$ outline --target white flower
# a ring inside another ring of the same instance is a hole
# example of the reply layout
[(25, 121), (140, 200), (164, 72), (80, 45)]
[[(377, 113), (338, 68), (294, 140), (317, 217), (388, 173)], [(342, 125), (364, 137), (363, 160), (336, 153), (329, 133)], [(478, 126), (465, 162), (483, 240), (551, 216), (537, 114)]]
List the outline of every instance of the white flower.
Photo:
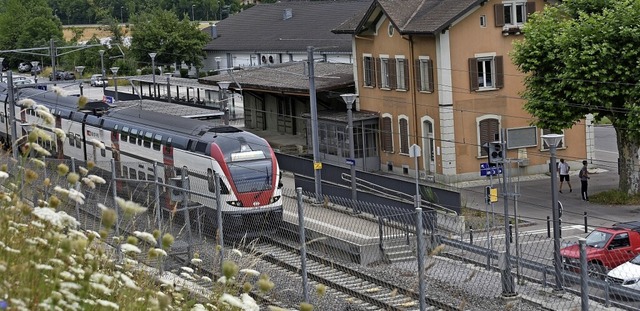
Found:
[(184, 266), (180, 268), (182, 269), (182, 270), (188, 273), (194, 273), (194, 269), (193, 269), (189, 267)]
[(237, 256), (242, 257), (243, 255), (241, 251), (237, 249), (233, 249), (232, 252), (237, 255)]
[(64, 289), (73, 290), (77, 290), (82, 289), (82, 286), (76, 283), (72, 282), (63, 282), (60, 284), (60, 288)]
[(90, 277), (90, 281), (95, 282), (99, 282), (104, 283), (108, 285), (113, 281), (113, 276), (112, 276), (98, 272), (94, 272)]
[(0, 180), (3, 180), (8, 178), (9, 176), (10, 175), (6, 172), (2, 171), (0, 171)]
[(69, 281), (74, 281), (76, 280), (76, 276), (73, 274), (67, 271), (63, 271), (58, 275), (63, 279)]
[(115, 310), (119, 310), (119, 308), (118, 304), (114, 303), (110, 301), (98, 299), (95, 301), (100, 305), (104, 307), (108, 307), (113, 309)]
[(69, 189), (69, 193), (68, 197), (79, 204), (84, 204), (85, 195), (77, 191), (74, 189)]
[(47, 150), (43, 148), (43, 147), (36, 143), (28, 143), (29, 147), (37, 152), (38, 154), (46, 156), (51, 156), (51, 153)]
[(42, 111), (50, 113), (50, 112), (49, 108), (43, 105), (40, 105), (36, 104), (34, 108), (37, 111)]
[(205, 276), (204, 276), (200, 279), (206, 282), (212, 282), (212, 281), (209, 277)]
[(91, 230), (86, 230), (87, 235), (93, 238), (98, 238), (98, 239), (100, 238), (100, 234), (98, 232)]
[(86, 177), (83, 177), (82, 180), (82, 182), (86, 184), (89, 188), (94, 189), (96, 188), (94, 187), (96, 187), (94, 182), (90, 179)]
[(256, 270), (252, 269), (242, 269), (238, 272), (254, 276), (259, 276), (260, 274), (260, 272)]
[(63, 211), (56, 211), (50, 208), (44, 207), (45, 208), (36, 207), (31, 211), (34, 215), (42, 220), (46, 221), (57, 227), (62, 228), (66, 227), (75, 228), (81, 224), (74, 218), (70, 216)]
[(36, 105), (36, 103), (33, 99), (29, 98), (24, 98), (26, 99), (22, 99), (17, 102), (18, 105), (26, 108), (30, 108)]
[(226, 284), (227, 282), (227, 278), (225, 276), (221, 276), (217, 281), (219, 283)]
[(259, 311), (260, 309), (253, 298), (246, 293), (244, 293), (241, 295), (241, 299), (244, 305), (244, 311)]
[(92, 174), (87, 176), (87, 178), (88, 178), (94, 182), (94, 183), (99, 184), (105, 184), (106, 182), (102, 177), (95, 175)]
[(202, 262), (203, 261), (199, 258), (192, 258), (191, 261), (192, 264), (197, 265), (201, 264)]
[(219, 302), (221, 302), (226, 303), (234, 307), (242, 309), (244, 308), (244, 305), (242, 301), (238, 298), (231, 295), (227, 293), (225, 293), (220, 297)]
[(85, 168), (81, 166), (79, 166), (79, 171), (82, 176), (86, 176), (88, 174), (88, 170)]
[(154, 254), (155, 256), (159, 256), (166, 257), (167, 255), (166, 251), (162, 250), (164, 249), (157, 248), (155, 248), (151, 250)]
[(36, 113), (45, 123), (46, 124), (50, 126), (55, 124), (55, 119), (53, 115), (48, 111), (42, 110), (36, 110)]
[(98, 203), (97, 206), (102, 210), (100, 211), (104, 211), (109, 210), (109, 208), (103, 204), (102, 203)]
[(35, 267), (37, 270), (53, 270), (53, 267), (49, 265), (43, 264), (36, 264)]
[(146, 211), (148, 209), (145, 207), (143, 207), (139, 204), (135, 202), (125, 200), (119, 197), (116, 197), (116, 201), (118, 205), (123, 211), (125, 215), (137, 215), (142, 213)]
[(40, 168), (44, 168), (46, 164), (45, 163), (45, 162), (39, 159), (35, 158), (30, 158), (29, 160), (35, 165)]
[(134, 235), (138, 238), (152, 245), (158, 244), (153, 234), (146, 232), (134, 231)]
[(131, 278), (130, 278), (126, 275), (122, 273), (120, 275), (121, 280), (123, 281), (125, 286), (131, 289), (138, 290), (140, 289)]
[(58, 138), (59, 139), (63, 140), (66, 136), (66, 134), (63, 129), (58, 128), (54, 128), (53, 131)]
[(94, 289), (98, 290), (99, 291), (103, 294), (106, 295), (110, 295), (112, 292), (113, 291), (103, 284), (100, 283), (90, 282), (90, 286)]
[(137, 246), (127, 243), (123, 243), (125, 244), (121, 244), (121, 249), (123, 253), (127, 253), (132, 252), (137, 253), (141, 253), (141, 251)]
[(104, 143), (94, 138), (93, 138), (88, 141), (96, 147), (96, 148), (105, 149), (105, 147)]
[(184, 272), (180, 273), (180, 275), (181, 277), (191, 281), (195, 280), (189, 273)]
[(190, 310), (191, 311), (205, 311), (207, 310), (203, 305), (198, 303), (199, 304), (195, 304)]

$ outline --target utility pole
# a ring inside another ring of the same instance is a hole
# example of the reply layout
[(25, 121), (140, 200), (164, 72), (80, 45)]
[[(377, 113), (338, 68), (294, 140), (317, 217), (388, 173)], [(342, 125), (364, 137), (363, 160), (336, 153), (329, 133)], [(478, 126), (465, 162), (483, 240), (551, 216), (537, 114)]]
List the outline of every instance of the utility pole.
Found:
[(8, 103), (9, 104), (10, 118), (11, 133), (12, 141), (11, 139), (12, 153), (13, 157), (16, 161), (18, 158), (18, 147), (16, 143), (17, 139), (18, 139), (17, 135), (15, 106), (15, 102), (13, 82), (12, 71), (9, 70), (7, 73)]
[(54, 81), (54, 83), (57, 79), (56, 64), (56, 58), (57, 50), (55, 46), (55, 42), (53, 38), (51, 39), (50, 40), (50, 52), (52, 68), (52, 81)]
[(511, 297), (516, 295), (514, 285), (513, 276), (511, 270), (510, 247), (509, 223), (510, 219), (509, 214), (509, 206), (508, 202), (509, 194), (507, 181), (509, 177), (508, 171), (509, 167), (504, 165), (506, 163), (507, 155), (506, 143), (503, 138), (506, 137), (506, 131), (504, 128), (501, 134), (500, 141), (502, 146), (503, 158), (502, 164), (503, 164), (503, 188), (502, 186), (504, 205), (504, 213), (505, 247), (504, 266), (501, 267), (502, 273), (502, 297)]
[(318, 122), (317, 109), (317, 100), (314, 73), (314, 49), (311, 45), (307, 47), (308, 57), (308, 63), (309, 85), (310, 98), (311, 120), (312, 137), (313, 159), (315, 187), (316, 203), (320, 203), (322, 199), (322, 195), (321, 174), (322, 164), (319, 160)]

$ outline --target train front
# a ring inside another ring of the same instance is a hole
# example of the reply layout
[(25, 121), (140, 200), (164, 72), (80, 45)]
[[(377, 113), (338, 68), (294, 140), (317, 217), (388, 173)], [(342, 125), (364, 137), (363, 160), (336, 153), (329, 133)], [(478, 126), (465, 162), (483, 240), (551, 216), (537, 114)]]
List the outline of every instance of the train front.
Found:
[(212, 155), (217, 158), (216, 154), (224, 158), (223, 163), (218, 159), (222, 170), (221, 179), (221, 196), (224, 214), (223, 223), (225, 229), (225, 235), (254, 237), (272, 234), (279, 226), (282, 220), (282, 189), (281, 176), (276, 158), (272, 149), (264, 139), (247, 132), (239, 132), (232, 135), (218, 135), (212, 147)]

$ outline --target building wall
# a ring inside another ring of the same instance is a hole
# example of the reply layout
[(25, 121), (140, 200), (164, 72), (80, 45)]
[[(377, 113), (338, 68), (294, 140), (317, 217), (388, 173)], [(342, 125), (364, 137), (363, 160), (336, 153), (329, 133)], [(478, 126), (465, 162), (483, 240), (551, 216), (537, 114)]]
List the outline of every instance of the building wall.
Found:
[[(248, 67), (284, 63), (294, 61), (305, 61), (309, 59), (306, 51), (283, 53), (251, 53), (240, 51), (232, 51), (228, 52), (220, 51), (206, 51), (206, 58), (203, 59), (203, 71), (214, 70), (221, 68), (240, 67)], [(316, 62), (320, 57), (324, 61), (332, 63), (352, 63), (353, 59), (351, 53), (328, 53), (326, 54), (315, 54)], [(216, 57), (220, 57), (220, 67), (216, 61)], [(265, 62), (263, 63), (263, 55)]]
[[(524, 102), (519, 95), (523, 90), (523, 76), (512, 63), (509, 56), (513, 41), (523, 39), (522, 35), (512, 34), (505, 36), (502, 27), (495, 27), (494, 4), (501, 4), (502, 0), (491, 0), (469, 13), (438, 36), (400, 36), (396, 31), (393, 35), (389, 34), (389, 22), (385, 17), (376, 26), (377, 32), (373, 35), (360, 34), (354, 38), (355, 60), (360, 109), (368, 110), (392, 116), (394, 152), (381, 152), (381, 166), (384, 171), (392, 164), (392, 172), (414, 175), (414, 159), (399, 152), (398, 118), (405, 115), (408, 119), (409, 144), (418, 143), (423, 152), (419, 165), (422, 176), (433, 175), (436, 179), (447, 182), (479, 178), (479, 165), (488, 159), (480, 155), (478, 120), (497, 117), (501, 128), (529, 127), (533, 119), (523, 108)], [(372, 56), (376, 61), (382, 54), (392, 58), (400, 54), (410, 61), (409, 91), (402, 91), (363, 86), (363, 59), (365, 55)], [(487, 55), (502, 56), (504, 68), (504, 86), (500, 89), (471, 91), (469, 59)], [(558, 156), (570, 159), (581, 159), (587, 156), (586, 142), (591, 132), (583, 121), (564, 132), (565, 136), (564, 146), (558, 150)], [(542, 150), (541, 129), (537, 129), (537, 146), (510, 150), (506, 153), (508, 158), (527, 158), (529, 162), (523, 169), (524, 174), (546, 172), (549, 155), (547, 150)], [(428, 56), (433, 63), (434, 92), (420, 92), (416, 87), (416, 71), (413, 62), (421, 56)], [(425, 144), (429, 144), (422, 125), (427, 121), (433, 122), (434, 130), (433, 152), (436, 163), (430, 165)], [(536, 0), (536, 10), (541, 10), (545, 2), (541, 0)], [(486, 22), (486, 26), (480, 26), (481, 15)]]

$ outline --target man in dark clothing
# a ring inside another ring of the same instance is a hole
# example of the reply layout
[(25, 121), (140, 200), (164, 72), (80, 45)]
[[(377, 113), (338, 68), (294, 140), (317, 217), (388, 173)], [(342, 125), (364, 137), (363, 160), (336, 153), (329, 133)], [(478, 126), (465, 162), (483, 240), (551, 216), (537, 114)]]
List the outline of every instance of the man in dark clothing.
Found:
[(583, 163), (583, 167), (581, 169), (579, 173), (579, 177), (581, 182), (581, 191), (582, 199), (585, 201), (589, 201), (588, 196), (587, 190), (588, 186), (588, 179), (590, 179), (588, 170), (587, 166), (588, 162), (585, 160), (581, 163)]

